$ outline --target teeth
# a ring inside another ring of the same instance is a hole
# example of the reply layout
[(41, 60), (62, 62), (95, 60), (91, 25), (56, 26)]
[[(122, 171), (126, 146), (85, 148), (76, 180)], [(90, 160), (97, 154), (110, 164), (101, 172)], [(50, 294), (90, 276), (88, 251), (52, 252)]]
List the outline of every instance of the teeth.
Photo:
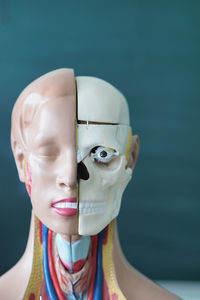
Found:
[(54, 207), (61, 208), (73, 208), (77, 209), (77, 205), (78, 207), (77, 203), (73, 202), (59, 202), (61, 203), (57, 203), (53, 204)]
[[(104, 212), (106, 208), (106, 201), (102, 202), (79, 202), (79, 214), (83, 215), (88, 214), (99, 214)], [(59, 202), (61, 203), (57, 203), (53, 204), (53, 207), (60, 208), (71, 208), (78, 209), (78, 203), (72, 202)]]
[(80, 202), (79, 205), (79, 214), (83, 215), (84, 214), (99, 214), (104, 212), (106, 207), (106, 203), (105, 201), (103, 202)]

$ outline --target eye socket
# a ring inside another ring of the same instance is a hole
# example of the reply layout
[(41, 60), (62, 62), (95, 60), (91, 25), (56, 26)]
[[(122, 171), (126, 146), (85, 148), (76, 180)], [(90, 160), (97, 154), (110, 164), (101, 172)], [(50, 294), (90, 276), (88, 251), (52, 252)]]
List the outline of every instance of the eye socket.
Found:
[(113, 156), (115, 156), (119, 155), (119, 153), (113, 149), (101, 146), (94, 148), (91, 153), (91, 157), (98, 163), (108, 163), (112, 160)]

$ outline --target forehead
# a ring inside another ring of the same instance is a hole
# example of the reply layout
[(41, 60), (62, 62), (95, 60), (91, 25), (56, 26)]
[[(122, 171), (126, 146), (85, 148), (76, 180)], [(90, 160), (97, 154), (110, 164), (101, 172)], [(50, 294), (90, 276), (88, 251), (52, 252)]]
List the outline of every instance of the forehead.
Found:
[(77, 144), (79, 153), (82, 158), (87, 155), (91, 148), (99, 145), (108, 146), (117, 150), (121, 153), (124, 153), (128, 135), (129, 127), (129, 114), (127, 104), (123, 95), (116, 89), (108, 83), (99, 79), (91, 77), (79, 77), (76, 79), (77, 83), (77, 96), (75, 93), (65, 96), (54, 98), (47, 101), (41, 105), (35, 117), (30, 130), (29, 139), (36, 137), (40, 139), (44, 138), (47, 139), (51, 137), (61, 142), (69, 139), (73, 144)]
[(49, 100), (43, 104), (41, 106), (36, 114), (28, 132), (27, 138), (30, 143), (34, 139), (40, 140), (45, 139), (55, 139), (59, 142), (66, 141), (66, 137), (71, 143), (75, 144), (76, 134), (76, 102), (75, 95), (63, 96), (65, 97), (54, 98)]
[(107, 82), (103, 80), (93, 77), (86, 77), (76, 77), (77, 87), (77, 104), (78, 120), (79, 120), (103, 123), (118, 124), (129, 125), (129, 115), (128, 106), (125, 97), (113, 86)]

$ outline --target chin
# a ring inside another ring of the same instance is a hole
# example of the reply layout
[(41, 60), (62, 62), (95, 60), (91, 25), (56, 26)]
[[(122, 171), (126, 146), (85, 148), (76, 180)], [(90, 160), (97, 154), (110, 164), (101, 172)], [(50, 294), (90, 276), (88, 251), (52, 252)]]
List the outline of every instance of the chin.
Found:
[(65, 217), (63, 217), (59, 216), (55, 218), (45, 219), (39, 217), (40, 221), (48, 228), (54, 232), (57, 233), (65, 235), (74, 235), (78, 234), (77, 221), (77, 216)]

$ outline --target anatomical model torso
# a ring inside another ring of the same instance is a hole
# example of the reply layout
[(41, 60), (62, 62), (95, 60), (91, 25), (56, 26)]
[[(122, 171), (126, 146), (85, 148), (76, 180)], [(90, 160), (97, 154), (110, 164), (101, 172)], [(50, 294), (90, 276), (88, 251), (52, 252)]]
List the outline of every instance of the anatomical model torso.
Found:
[(11, 142), (20, 180), (25, 183), (32, 203), (33, 210), (29, 237), (25, 253), (17, 264), (0, 278), (0, 299), (13, 300), (24, 299), (28, 300), (65, 299), (73, 300), (78, 299), (101, 299), (172, 300), (178, 298), (159, 287), (130, 266), (123, 256), (120, 246), (117, 233), (116, 218), (119, 212), (123, 192), (130, 179), (137, 157), (139, 146), (139, 140), (137, 136), (132, 136), (129, 121), (129, 113), (125, 98), (118, 90), (103, 80), (91, 77), (75, 77), (72, 69), (61, 69), (49, 73), (39, 78), (29, 85), (20, 95), (13, 109), (12, 120)]

